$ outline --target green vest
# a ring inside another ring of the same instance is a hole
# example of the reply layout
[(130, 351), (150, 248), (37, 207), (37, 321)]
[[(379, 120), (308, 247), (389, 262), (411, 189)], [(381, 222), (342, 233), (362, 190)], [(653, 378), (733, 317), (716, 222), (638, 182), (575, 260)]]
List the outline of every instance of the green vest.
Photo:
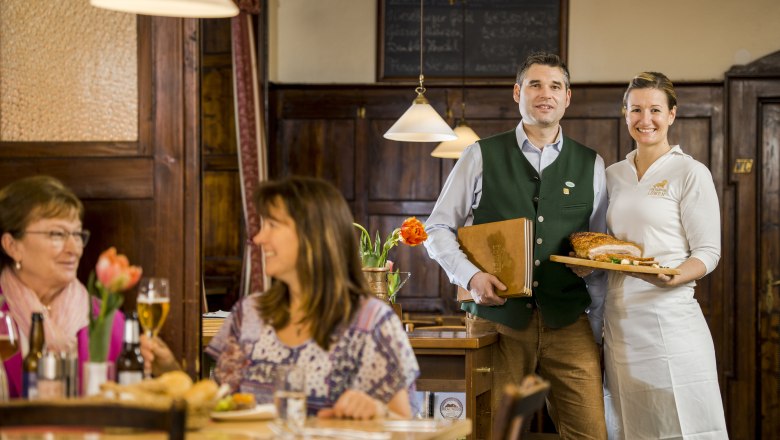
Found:
[(503, 306), (491, 307), (478, 305), (472, 302), (462, 303), (461, 309), (478, 316), (519, 330), (527, 327), (534, 305), (538, 307), (545, 325), (554, 328), (564, 327), (574, 322), (591, 303), (584, 281), (563, 264), (549, 261), (550, 254), (568, 255), (571, 249), (568, 237), (572, 232), (589, 230), (589, 219), (593, 209), (594, 192), (593, 187), (594, 163), (597, 156), (594, 151), (564, 136), (562, 151), (555, 161), (544, 169), (542, 179), (527, 160), (517, 142), (515, 130), (479, 140), (483, 163), (482, 194), (478, 208), (473, 211), (474, 225), (522, 217), (534, 220), (534, 276), (533, 298), (509, 298)]

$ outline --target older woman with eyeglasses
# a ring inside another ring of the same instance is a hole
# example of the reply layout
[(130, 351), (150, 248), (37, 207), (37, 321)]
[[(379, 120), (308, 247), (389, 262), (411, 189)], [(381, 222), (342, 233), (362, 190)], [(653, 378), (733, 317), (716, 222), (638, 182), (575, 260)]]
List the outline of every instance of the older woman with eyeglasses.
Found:
[[(22, 360), (28, 351), (32, 312), (41, 312), (43, 316), (46, 349), (64, 352), (78, 351), (80, 363), (88, 358), (87, 343), (88, 307), (98, 307), (97, 299), (91, 300), (86, 288), (76, 277), (80, 259), (90, 234), (82, 227), (83, 205), (73, 192), (56, 179), (46, 176), (34, 176), (15, 181), (0, 190), (0, 309), (9, 313), (19, 331), (21, 342), (19, 351), (4, 362), (9, 384), (10, 397), (22, 396)], [(124, 316), (119, 312), (114, 322), (109, 358), (114, 361), (121, 348)]]

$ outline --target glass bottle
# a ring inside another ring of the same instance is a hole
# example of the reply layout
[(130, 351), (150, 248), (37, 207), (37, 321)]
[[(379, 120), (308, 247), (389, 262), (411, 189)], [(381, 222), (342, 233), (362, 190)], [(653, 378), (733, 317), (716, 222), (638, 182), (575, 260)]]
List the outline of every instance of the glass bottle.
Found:
[(43, 351), (45, 342), (45, 337), (43, 325), (43, 314), (35, 311), (32, 315), (32, 320), (29, 343), (29, 350), (23, 361), (23, 398), (36, 399), (38, 396), (37, 382), (38, 374), (38, 365), (43, 355)]
[(141, 353), (139, 334), (139, 325), (137, 313), (133, 312), (130, 316), (126, 318), (124, 327), (123, 348), (116, 361), (117, 383), (124, 385), (134, 384), (143, 380), (144, 366), (144, 360)]

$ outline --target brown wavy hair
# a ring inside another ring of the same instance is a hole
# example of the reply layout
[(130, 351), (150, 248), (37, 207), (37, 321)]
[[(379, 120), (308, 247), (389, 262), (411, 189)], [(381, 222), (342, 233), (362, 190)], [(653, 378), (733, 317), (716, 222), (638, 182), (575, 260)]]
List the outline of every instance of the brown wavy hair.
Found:
[[(289, 177), (280, 180), (264, 182), (256, 191), (255, 200), (258, 213), (261, 217), (268, 216), (272, 207), (283, 207), (294, 221), (299, 243), (298, 255), (296, 268), (303, 296), (302, 306), (304, 310), (303, 322), (309, 323), (313, 338), (319, 346), (326, 350), (334, 340), (334, 335), (339, 326), (348, 324), (358, 308), (361, 299), (369, 296), (368, 286), (362, 273), (357, 236), (353, 223), (353, 217), (343, 196), (333, 185), (321, 179), (305, 177)], [(290, 295), (287, 284), (274, 279), (271, 287), (256, 300), (256, 308), (262, 319), (278, 330), (290, 323)]]
[[(6, 233), (10, 234), (16, 239), (20, 239), (29, 224), (40, 219), (59, 218), (73, 218), (77, 216), (79, 220), (83, 220), (84, 208), (82, 203), (75, 194), (60, 181), (50, 176), (38, 175), (17, 180), (0, 189), (0, 236)], [(15, 263), (0, 245), (0, 270)]]

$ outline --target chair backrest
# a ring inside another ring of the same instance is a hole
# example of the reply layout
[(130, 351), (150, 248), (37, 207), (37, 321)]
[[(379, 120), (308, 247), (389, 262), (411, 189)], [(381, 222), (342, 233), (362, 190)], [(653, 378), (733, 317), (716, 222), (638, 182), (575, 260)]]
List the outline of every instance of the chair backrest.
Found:
[(133, 428), (166, 432), (170, 440), (183, 440), (186, 428), (187, 409), (185, 401), (174, 401), (170, 408), (159, 408), (132, 406), (102, 401), (72, 399), (31, 401), (16, 400), (0, 404), (0, 428), (36, 426), (59, 427), (108, 428)]
[(518, 440), (522, 438), (525, 429), (534, 413), (541, 408), (550, 389), (550, 384), (537, 375), (529, 375), (524, 378), (520, 385), (511, 384), (506, 386), (498, 409), (494, 417), (492, 431), (494, 440)]

